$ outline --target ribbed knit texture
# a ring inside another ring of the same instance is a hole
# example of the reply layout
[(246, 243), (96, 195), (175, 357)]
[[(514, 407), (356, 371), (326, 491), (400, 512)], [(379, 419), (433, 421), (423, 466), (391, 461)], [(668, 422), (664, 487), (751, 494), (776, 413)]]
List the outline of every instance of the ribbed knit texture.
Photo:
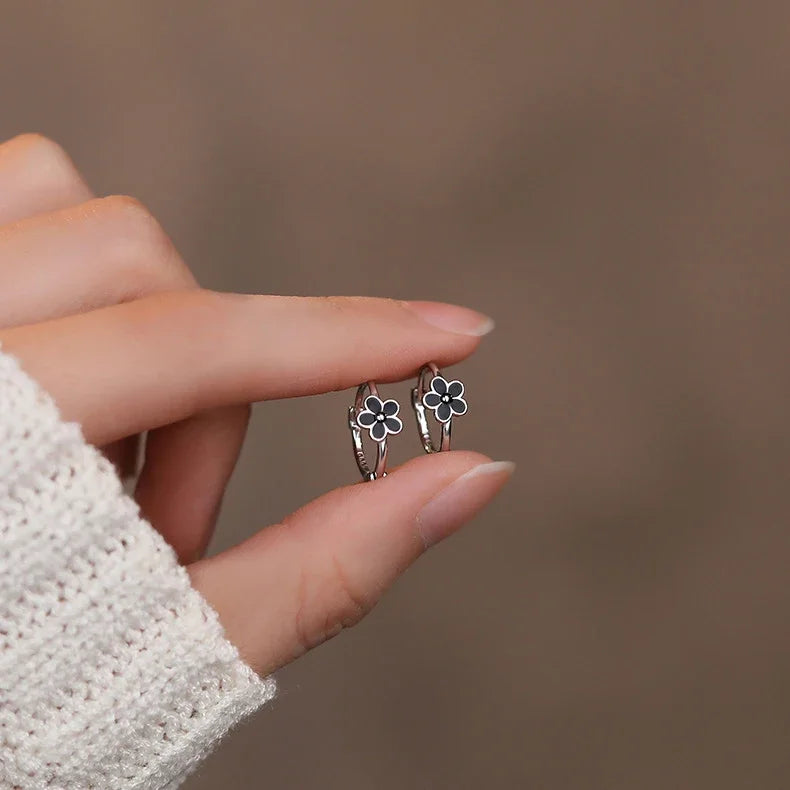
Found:
[(62, 422), (53, 403), (10, 356), (0, 353), (0, 788), (95, 790), (175, 788), (230, 726), (274, 695), (274, 681), (259, 679), (224, 637), (215, 613), (189, 584), (189, 577), (163, 539), (139, 515), (135, 503), (126, 496), (111, 464), (83, 439), (79, 426)]

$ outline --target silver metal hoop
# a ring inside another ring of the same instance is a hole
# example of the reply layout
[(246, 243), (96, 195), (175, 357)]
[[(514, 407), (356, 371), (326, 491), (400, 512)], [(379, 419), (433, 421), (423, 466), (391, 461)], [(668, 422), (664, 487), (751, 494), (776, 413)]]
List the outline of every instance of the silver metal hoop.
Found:
[[(400, 407), (396, 400), (391, 399), (384, 401), (380, 398), (375, 382), (369, 381), (360, 385), (357, 390), (354, 405), (348, 409), (348, 426), (351, 433), (353, 450), (356, 462), (363, 479), (369, 482), (385, 476), (388, 450), (387, 438), (402, 431), (402, 421), (397, 417)], [(376, 467), (372, 470), (366, 456), (363, 441), (363, 431), (367, 431), (377, 446)]]
[[(453, 417), (465, 414), (468, 408), (464, 397), (464, 384), (457, 380), (448, 382), (435, 364), (431, 362), (423, 366), (418, 373), (417, 386), (412, 389), (411, 400), (417, 423), (422, 445), (427, 454), (450, 450)], [(432, 410), (437, 420), (441, 425), (441, 437), (438, 449), (431, 436), (426, 409)]]

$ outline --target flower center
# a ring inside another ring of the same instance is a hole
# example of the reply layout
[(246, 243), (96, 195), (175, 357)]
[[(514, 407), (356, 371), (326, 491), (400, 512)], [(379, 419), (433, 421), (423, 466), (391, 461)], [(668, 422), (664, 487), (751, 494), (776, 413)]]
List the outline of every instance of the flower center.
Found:
[(380, 414), (376, 415), (376, 420), (380, 422), (383, 422), (385, 419), (385, 415), (382, 413), (378, 413)]
[(449, 394), (441, 395), (441, 399), (443, 403), (449, 403), (451, 400), (451, 396), (450, 398)]

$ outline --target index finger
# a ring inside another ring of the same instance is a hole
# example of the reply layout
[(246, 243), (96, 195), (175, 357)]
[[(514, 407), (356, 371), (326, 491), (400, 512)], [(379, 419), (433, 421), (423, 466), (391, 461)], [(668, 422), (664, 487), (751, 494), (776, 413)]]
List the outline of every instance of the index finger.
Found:
[(411, 302), (359, 297), (314, 298), (224, 294), (203, 290), (152, 295), (134, 302), (0, 332), (3, 349), (19, 358), (24, 368), (48, 390), (66, 418), (80, 423), (89, 442), (101, 443), (170, 423), (209, 408), (346, 389), (366, 380), (393, 381), (408, 377), (427, 361), (450, 365), (470, 355), (492, 324), (487, 317), (466, 308), (431, 302)]

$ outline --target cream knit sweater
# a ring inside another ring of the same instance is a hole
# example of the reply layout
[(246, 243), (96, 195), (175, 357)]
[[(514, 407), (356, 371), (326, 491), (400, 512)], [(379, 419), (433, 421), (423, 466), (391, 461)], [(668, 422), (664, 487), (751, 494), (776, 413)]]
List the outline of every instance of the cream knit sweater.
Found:
[(274, 681), (258, 679), (225, 638), (215, 613), (192, 587), (169, 546), (139, 515), (135, 503), (124, 494), (112, 466), (83, 439), (79, 426), (62, 422), (53, 403), (8, 355), (0, 353), (0, 788), (62, 790), (176, 788), (230, 726), (274, 695)]

